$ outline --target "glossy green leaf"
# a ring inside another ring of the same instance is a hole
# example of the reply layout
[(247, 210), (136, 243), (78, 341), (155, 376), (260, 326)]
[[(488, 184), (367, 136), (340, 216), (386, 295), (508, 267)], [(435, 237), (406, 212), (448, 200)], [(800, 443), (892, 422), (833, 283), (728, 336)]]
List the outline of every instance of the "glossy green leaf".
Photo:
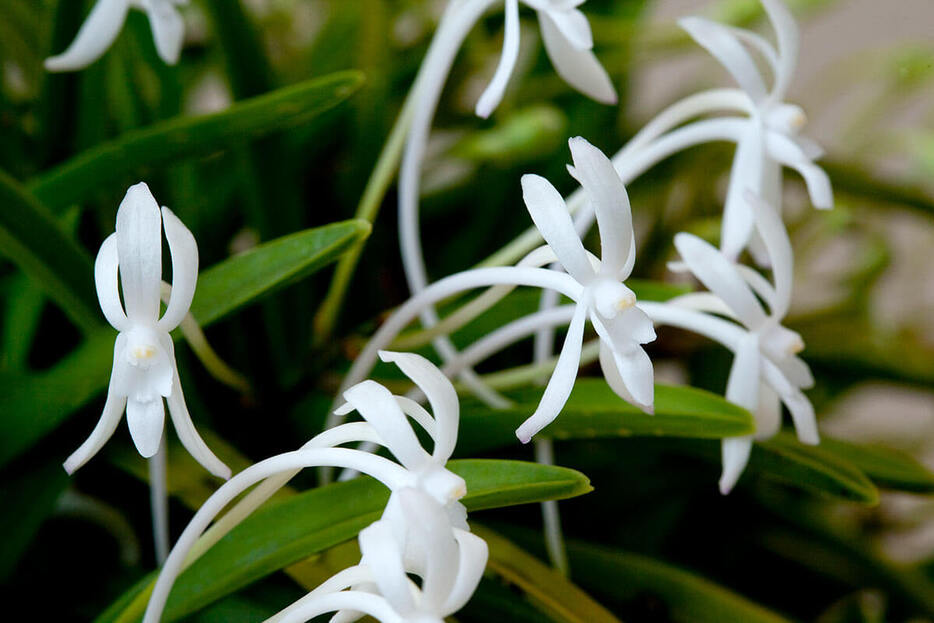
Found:
[[(586, 378), (578, 380), (566, 405), (555, 421), (540, 432), (538, 437), (562, 440), (639, 436), (659, 436), (713, 438), (751, 434), (754, 430), (752, 415), (712, 393), (688, 387), (656, 385), (655, 415), (648, 415), (619, 398), (602, 379)], [(463, 400), (458, 449), (460, 453), (471, 454), (517, 443), (515, 433), (518, 426), (534, 412), (543, 388), (525, 388), (506, 393), (516, 406), (501, 410), (493, 410), (474, 400)]]
[(307, 121), (345, 100), (363, 83), (360, 72), (341, 72), (285, 88), (235, 104), (225, 111), (203, 116), (177, 118), (127, 133), (113, 141), (99, 145), (82, 153), (33, 181), (29, 189), (52, 209), (62, 209), (85, 198), (97, 188), (123, 184), (127, 178), (145, 168), (176, 162), (182, 158), (211, 153), (248, 139), (257, 137)]
[(934, 492), (934, 474), (909, 454), (895, 449), (871, 445), (861, 445), (825, 437), (821, 443), (821, 449), (851, 463), (860, 469), (877, 485), (883, 488), (907, 492), (928, 493)]
[(0, 252), (19, 266), (27, 276), (61, 307), (65, 314), (84, 330), (99, 328), (101, 323), (96, 294), (94, 288), (92, 259), (67, 233), (48, 211), (14, 179), (0, 170)]
[[(344, 221), (277, 239), (204, 270), (199, 276), (198, 287), (191, 310), (201, 326), (207, 326), (237, 309), (332, 262), (345, 250), (368, 234), (370, 225), (362, 221)], [(12, 373), (0, 374), (0, 413), (4, 414), (5, 434), (0, 435), (0, 465), (25, 450), (68, 418), (72, 412), (106, 388), (112, 363), (114, 334), (111, 330), (100, 330), (89, 336), (81, 346), (48, 371), (33, 375)]]
[[(273, 572), (354, 537), (364, 527), (378, 519), (389, 497), (388, 490), (372, 478), (360, 478), (313, 489), (278, 503), (261, 508), (233, 530), (180, 575), (171, 594), (162, 621), (168, 622), (177, 620)], [(592, 490), (584, 474), (566, 468), (515, 461), (464, 460), (449, 462), (449, 468), (467, 481), (468, 494), (463, 501), (470, 511), (579, 496)], [(146, 601), (123, 596), (123, 604), (132, 599), (130, 608), (121, 612), (112, 607), (98, 622), (111, 621), (130, 622), (140, 620)], [(138, 586), (132, 590), (141, 595)]]

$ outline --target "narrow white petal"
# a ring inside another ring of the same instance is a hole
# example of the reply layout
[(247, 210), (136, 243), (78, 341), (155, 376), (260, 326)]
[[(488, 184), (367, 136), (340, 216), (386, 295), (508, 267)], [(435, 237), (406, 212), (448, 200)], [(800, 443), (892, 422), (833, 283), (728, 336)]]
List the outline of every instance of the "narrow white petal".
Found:
[(755, 440), (763, 440), (771, 438), (778, 432), (781, 427), (782, 417), (782, 411), (780, 399), (778, 395), (768, 384), (760, 382), (759, 395), (759, 406), (755, 413), (756, 419), (756, 427)]
[(610, 331), (615, 334), (620, 336), (624, 335), (630, 340), (639, 344), (644, 344), (652, 342), (656, 339), (656, 334), (652, 320), (646, 313), (637, 306), (633, 306), (619, 314), (611, 323)]
[(419, 609), (440, 614), (443, 606), (455, 585), (458, 566), (457, 542), (442, 506), (423, 493), (415, 489), (407, 488), (399, 491), (400, 503), (409, 525), (418, 527), (419, 540), (424, 544), (427, 556), (421, 590), (422, 597)]
[(232, 471), (210, 449), (194, 427), (182, 390), (174, 355), (174, 348), (170, 336), (166, 335), (162, 339), (162, 345), (166, 350), (171, 360), (173, 375), (173, 383), (172, 390), (166, 399), (170, 416), (178, 438), (191, 456), (201, 465), (212, 474), (224, 480), (229, 479)]
[(633, 404), (650, 413), (654, 411), (653, 407), (654, 399), (654, 370), (651, 360), (643, 348), (637, 346), (625, 352), (614, 352), (614, 359), (619, 370), (620, 375), (634, 402)]
[(564, 200), (558, 191), (543, 177), (526, 173), (521, 179), (524, 201), (534, 223), (544, 239), (554, 252), (565, 270), (578, 282), (584, 284), (589, 283), (593, 278), (594, 272), (582, 243), (576, 231)]
[(735, 35), (728, 27), (704, 18), (696, 17), (687, 17), (679, 20), (679, 25), (699, 44), (718, 60), (754, 102), (760, 102), (765, 99), (767, 92), (763, 79), (752, 57)]
[(149, 6), (148, 14), (155, 45), (160, 58), (169, 65), (173, 65), (178, 62), (180, 55), (184, 37), (184, 23), (181, 15), (177, 8), (170, 2), (152, 2)]
[(546, 387), (539, 405), (534, 413), (516, 431), (517, 438), (523, 443), (528, 443), (533, 436), (554, 420), (563, 408), (570, 394), (575, 382), (580, 364), (584, 326), (587, 316), (587, 307), (579, 303), (572, 318), (554, 371)]
[(632, 396), (622, 379), (614, 357), (613, 352), (609, 344), (601, 340), (599, 355), (599, 359), (604, 377), (609, 387), (621, 398), (628, 403), (635, 404), (635, 400)]
[(674, 243), (684, 261), (687, 263), (695, 277), (727, 304), (748, 328), (755, 329), (765, 323), (766, 317), (759, 302), (735, 267), (722, 253), (705, 241), (689, 233), (682, 232), (675, 235)]
[(162, 233), (161, 218), (159, 207), (146, 184), (140, 183), (129, 189), (119, 208), (116, 219), (116, 232), (118, 244), (119, 268), (127, 316), (131, 323), (149, 324), (157, 321), (159, 313), (162, 265), (161, 246)]
[(574, 164), (573, 175), (581, 184), (592, 204), (596, 215), (601, 243), (601, 273), (616, 279), (624, 280), (629, 274), (623, 275), (622, 272), (632, 251), (633, 230), (630, 203), (627, 191), (612, 163), (603, 152), (581, 137), (576, 137), (568, 140)]
[(420, 444), (406, 417), (393, 396), (386, 388), (373, 381), (368, 380), (355, 385), (343, 393), (344, 398), (353, 405), (363, 418), (371, 424), (392, 454), (408, 469), (418, 468), (430, 457)]
[(477, 587), (485, 569), (489, 554), (488, 546), (483, 539), (469, 532), (462, 530), (455, 530), (454, 535), (458, 544), (458, 552), (459, 564), (455, 582), (442, 608), (441, 612), (446, 615), (459, 611), (470, 599)]
[(794, 386), (804, 389), (810, 389), (814, 384), (814, 379), (809, 367), (805, 361), (799, 357), (789, 357), (777, 364), (782, 372)]
[(116, 234), (110, 234), (102, 244), (95, 261), (95, 284), (101, 308), (108, 322), (119, 331), (125, 331), (128, 326), (127, 318), (122, 306), (118, 290), (118, 251)]
[(790, 137), (797, 145), (807, 159), (814, 161), (823, 157), (825, 152), (822, 146), (809, 137), (798, 135), (799, 136)]
[(424, 407), (414, 400), (404, 396), (397, 396), (395, 398), (403, 412), (410, 418), (416, 421), (429, 435), (435, 441), (438, 435), (436, 422), (434, 418)]
[(574, 9), (559, 11), (557, 10), (547, 11), (547, 15), (551, 18), (557, 28), (571, 46), (578, 50), (590, 50), (593, 46), (593, 39), (591, 29), (588, 20), (581, 11), (575, 8)]
[(745, 196), (746, 203), (753, 207), (756, 217), (756, 226), (768, 253), (772, 266), (775, 292), (774, 300), (770, 303), (770, 313), (773, 318), (780, 319), (786, 315), (791, 301), (793, 277), (793, 251), (788, 234), (779, 212), (780, 206), (772, 206), (750, 191), (746, 191)]
[(127, 402), (126, 408), (128, 425), (132, 439), (139, 453), (145, 458), (150, 458), (158, 451), (164, 426), (164, 408), (162, 396), (143, 402), (130, 398)]
[(564, 36), (547, 12), (539, 12), (539, 23), (546, 51), (557, 73), (572, 87), (596, 101), (606, 104), (617, 104), (617, 95), (609, 76), (596, 57), (590, 50), (576, 49)]
[(819, 444), (820, 440), (813, 406), (804, 394), (798, 390), (782, 397), (782, 400), (789, 410), (794, 424), (799, 441), (804, 444), (813, 445)]
[(760, 371), (759, 366), (761, 358), (758, 335), (754, 333), (748, 333), (741, 340), (736, 350), (728, 379), (725, 397), (729, 401), (742, 407), (754, 413), (759, 404)]
[(459, 401), (454, 387), (449, 379), (432, 363), (420, 355), (385, 351), (380, 351), (379, 356), (385, 362), (392, 362), (421, 389), (430, 403), (436, 424), (435, 446), (433, 452), (435, 458), (445, 463), (453, 452), (457, 438), (459, 419)]
[(726, 496), (732, 489), (745, 469), (749, 459), (753, 443), (751, 436), (739, 438), (727, 438), (722, 441), (722, 455), (723, 469), (719, 484), (720, 492)]
[(83, 69), (98, 59), (114, 42), (122, 29), (129, 9), (129, 0), (98, 0), (88, 17), (82, 25), (75, 39), (63, 53), (45, 60), (46, 70), (54, 72), (73, 71)]
[(776, 79), (773, 88), (772, 98), (776, 101), (783, 99), (793, 76), (797, 61), (799, 46), (799, 32), (795, 20), (782, 0), (762, 0), (763, 5), (771, 21), (777, 37), (780, 62), (776, 72)]
[(765, 155), (761, 125), (750, 121), (738, 143), (731, 170), (724, 210), (721, 239), (721, 247), (728, 258), (735, 261), (747, 244), (754, 227), (754, 214), (752, 208), (745, 200), (744, 193), (749, 189), (761, 194), (764, 177)]
[(195, 291), (198, 274), (199, 258), (197, 244), (194, 237), (190, 231), (171, 210), (163, 206), (162, 213), (166, 237), (170, 249), (172, 265), (172, 287), (171, 296), (165, 312), (158, 324), (160, 329), (170, 332), (180, 324), (189, 310)]
[(504, 93), (514, 69), (518, 56), (520, 44), (520, 32), (518, 0), (505, 0), (505, 18), (504, 37), (502, 54), (497, 68), (491, 81), (477, 102), (475, 111), (478, 116), (485, 119), (492, 113), (502, 100)]
[(362, 558), (361, 562), (370, 570), (382, 596), (392, 605), (394, 610), (404, 616), (415, 611), (415, 607), (410, 586), (410, 582), (403, 564), (403, 556), (400, 545), (396, 540), (391, 527), (385, 521), (377, 521), (361, 531), (358, 536)]
[(832, 186), (828, 177), (824, 171), (809, 160), (800, 146), (785, 135), (775, 132), (768, 132), (766, 142), (768, 153), (775, 160), (788, 167), (795, 169), (804, 179), (813, 205), (819, 209), (833, 209), (833, 193)]

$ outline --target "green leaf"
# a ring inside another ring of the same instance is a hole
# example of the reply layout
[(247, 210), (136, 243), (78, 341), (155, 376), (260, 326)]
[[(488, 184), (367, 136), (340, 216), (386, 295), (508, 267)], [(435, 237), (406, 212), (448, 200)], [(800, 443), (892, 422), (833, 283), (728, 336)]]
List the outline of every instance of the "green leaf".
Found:
[(534, 606), (550, 620), (559, 623), (620, 623), (616, 617), (586, 593), (556, 570), (502, 536), (485, 527), (474, 524), (471, 530), (486, 541), (489, 547), (488, 570), (522, 591)]
[(0, 250), (23, 270), (26, 275), (60, 306), (63, 311), (80, 327), (86, 331), (99, 328), (101, 324), (93, 278), (93, 266), (91, 258), (63, 229), (49, 212), (14, 179), (0, 170)]
[(647, 557), (612, 549), (608, 547), (570, 542), (568, 547), (573, 579), (598, 595), (603, 595), (613, 603), (624, 603), (645, 594), (652, 594), (664, 603), (667, 620), (673, 623), (720, 623), (728, 621), (747, 623), (788, 623), (789, 620), (701, 577)]
[[(352, 538), (364, 527), (378, 519), (389, 497), (388, 489), (371, 478), (359, 478), (309, 490), (278, 503), (261, 508), (234, 529), (180, 575), (170, 595), (162, 621), (175, 621), (273, 572)], [(469, 493), (462, 501), (470, 511), (572, 497), (589, 492), (592, 488), (584, 474), (565, 468), (514, 461), (463, 460), (449, 462), (449, 469), (465, 478)], [(138, 596), (125, 611), (111, 607), (97, 622), (118, 621), (127, 623), (140, 620), (146, 601), (141, 597), (150, 591), (133, 587)]]
[(285, 88), (235, 104), (225, 111), (203, 116), (176, 118), (141, 129), (128, 132), (116, 140), (99, 145), (82, 153), (33, 181), (30, 187), (34, 194), (53, 209), (61, 209), (84, 199), (97, 188), (123, 184), (127, 178), (143, 169), (176, 162), (182, 158), (212, 153), (245, 139), (254, 138), (307, 121), (345, 100), (362, 84), (363, 76), (358, 72), (349, 71), (337, 73)]
[(872, 445), (861, 445), (825, 437), (821, 443), (821, 449), (856, 466), (877, 485), (884, 488), (901, 491), (923, 493), (934, 493), (934, 474), (909, 454), (895, 449)]
[[(639, 436), (660, 436), (712, 438), (750, 434), (754, 432), (754, 421), (748, 412), (712, 393), (688, 387), (656, 385), (655, 415), (648, 415), (619, 398), (602, 379), (585, 378), (578, 380), (566, 405), (555, 421), (540, 432), (538, 437), (562, 440)], [(463, 400), (458, 450), (461, 454), (472, 454), (516, 443), (515, 429), (534, 412), (543, 390), (539, 388), (525, 388), (505, 394), (517, 404), (504, 410), (491, 409), (474, 400)]]
[[(303, 231), (266, 243), (205, 270), (199, 276), (198, 287), (191, 310), (199, 324), (206, 326), (282, 286), (304, 277), (337, 258), (345, 250), (369, 234), (370, 224), (351, 220)], [(24, 451), (67, 419), (72, 412), (107, 387), (113, 355), (114, 333), (103, 328), (89, 336), (81, 346), (48, 371), (34, 375), (10, 373), (0, 375), (0, 413), (4, 414), (4, 434), (0, 436), (0, 466)]]

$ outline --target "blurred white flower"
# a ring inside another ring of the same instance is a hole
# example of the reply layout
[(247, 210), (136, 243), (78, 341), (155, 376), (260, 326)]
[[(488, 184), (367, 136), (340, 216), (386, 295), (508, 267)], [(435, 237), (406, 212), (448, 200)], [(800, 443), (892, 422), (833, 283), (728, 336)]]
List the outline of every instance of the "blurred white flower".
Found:
[[(737, 148), (733, 163), (724, 212), (721, 248), (728, 257), (735, 260), (749, 242), (754, 233), (754, 213), (744, 198), (744, 191), (749, 188), (777, 209), (781, 209), (781, 165), (796, 169), (805, 179), (812, 203), (819, 209), (833, 208), (832, 189), (828, 177), (813, 161), (821, 157), (824, 151), (813, 141), (798, 134), (806, 122), (805, 112), (798, 106), (784, 102), (798, 59), (799, 35), (796, 23), (782, 0), (761, 0), (776, 34), (777, 48), (756, 33), (728, 26), (700, 17), (684, 17), (679, 23), (697, 42), (711, 53), (733, 77), (749, 99), (749, 119), (737, 133)], [(747, 46), (761, 54), (773, 72), (774, 78), (770, 90)], [(761, 264), (765, 258), (758, 240), (754, 238), (750, 249)]]
[[(607, 104), (616, 104), (617, 96), (611, 81), (605, 70), (592, 52), (593, 40), (589, 23), (581, 11), (576, 8), (586, 0), (522, 0), (526, 5), (537, 11), (545, 49), (556, 71), (569, 85), (595, 100)], [(500, 103), (516, 64), (520, 45), (519, 0), (505, 0), (505, 26), (503, 52), (494, 76), (477, 103), (475, 111), (478, 116), (486, 119)]]
[[(737, 348), (727, 384), (726, 399), (751, 411), (756, 419), (756, 439), (767, 439), (777, 432), (781, 424), (781, 401), (788, 407), (801, 443), (818, 444), (819, 439), (813, 407), (801, 390), (812, 387), (814, 382), (809, 367), (798, 355), (804, 347), (801, 335), (781, 325), (790, 304), (792, 289), (792, 250), (787, 234), (775, 208), (748, 192), (744, 198), (755, 210), (758, 229), (773, 267), (774, 286), (753, 269), (731, 262), (724, 253), (698, 237), (683, 232), (676, 235), (674, 242), (686, 266), (716, 297), (692, 295), (671, 302), (733, 317), (747, 329)], [(723, 472), (719, 485), (723, 494), (730, 491), (747, 464), (754, 437), (740, 437), (723, 440)], [(766, 378), (764, 360), (771, 362), (779, 373)], [(757, 295), (769, 306), (767, 314)]]
[[(180, 440), (195, 459), (215, 476), (228, 479), (231, 471), (209, 449), (194, 428), (181, 390), (170, 332), (179, 325), (187, 313), (194, 294), (198, 272), (198, 250), (193, 235), (167, 207), (160, 210), (146, 183), (139, 183), (129, 189), (117, 212), (116, 229), (102, 244), (95, 263), (95, 282), (102, 310), (108, 322), (119, 331), (115, 343), (113, 367), (106, 401), (100, 421), (84, 444), (65, 461), (64, 468), (71, 474), (95, 455), (113, 434), (125, 409), (132, 439), (141, 455), (148, 458), (158, 452), (164, 429), (164, 397)], [(171, 296), (163, 316), (159, 318), (162, 265), (162, 226), (171, 252), (173, 280)], [(123, 305), (118, 290), (118, 269), (123, 292)]]
[(59, 72), (81, 70), (99, 59), (114, 42), (122, 29), (131, 7), (145, 11), (149, 19), (157, 52), (164, 62), (174, 65), (179, 59), (184, 36), (184, 22), (177, 6), (188, 5), (188, 0), (98, 0), (91, 12), (81, 27), (75, 39), (63, 53), (46, 59), (45, 66), (48, 71)]
[(569, 141), (574, 164), (569, 171), (581, 184), (595, 210), (601, 242), (601, 258), (597, 259), (586, 251), (572, 221), (562, 196), (546, 179), (535, 175), (524, 175), (522, 179), (523, 196), (534, 223), (561, 265), (582, 288), (556, 367), (535, 413), (520, 426), (516, 435), (524, 443), (554, 419), (566, 403), (577, 376), (581, 353), (585, 321), (589, 318), (601, 340), (601, 361), (608, 383), (622, 398), (650, 413), (654, 400), (653, 370), (651, 361), (641, 345), (653, 341), (655, 334), (652, 321), (636, 304), (635, 294), (623, 283), (631, 274), (635, 258), (635, 248), (628, 195), (621, 179), (606, 156), (583, 138), (577, 137)]

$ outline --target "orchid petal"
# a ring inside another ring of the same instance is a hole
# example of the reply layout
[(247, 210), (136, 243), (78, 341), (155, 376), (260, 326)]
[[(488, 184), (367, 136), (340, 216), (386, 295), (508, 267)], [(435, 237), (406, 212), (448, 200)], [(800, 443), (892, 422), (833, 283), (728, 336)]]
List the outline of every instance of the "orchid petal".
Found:
[(87, 18), (80, 28), (75, 39), (63, 53), (46, 59), (45, 68), (52, 72), (73, 71), (83, 69), (101, 57), (117, 38), (126, 19), (129, 8), (129, 0), (98, 0)]
[(593, 38), (590, 26), (588, 21), (584, 14), (578, 9), (571, 9), (569, 10), (555, 10), (547, 11), (547, 15), (551, 18), (557, 28), (571, 46), (578, 50), (590, 50), (593, 46)]
[(402, 509), (409, 525), (418, 526), (419, 540), (424, 543), (427, 556), (421, 589), (422, 598), (420, 608), (438, 614), (455, 584), (458, 564), (457, 542), (454, 537), (453, 532), (442, 507), (427, 495), (415, 489), (405, 488), (398, 492)]
[(759, 404), (758, 392), (760, 384), (760, 375), (759, 366), (761, 358), (758, 335), (754, 333), (747, 333), (740, 341), (737, 347), (728, 379), (725, 396), (728, 401), (751, 411), (755, 411)]
[(805, 361), (799, 357), (789, 357), (776, 364), (788, 380), (798, 388), (809, 389), (814, 386), (814, 379), (809, 367)]
[(178, 9), (170, 2), (151, 2), (147, 11), (156, 48), (161, 59), (169, 65), (175, 65), (179, 60), (184, 38), (184, 21)]
[(675, 235), (674, 244), (696, 278), (725, 302), (749, 329), (755, 330), (767, 320), (759, 302), (732, 263), (721, 253), (708, 243), (694, 235), (682, 232)]
[(614, 359), (622, 380), (633, 399), (634, 405), (649, 413), (653, 413), (654, 393), (654, 370), (651, 360), (643, 348), (636, 346), (625, 352), (613, 351)]
[(436, 424), (436, 436), (433, 456), (445, 462), (453, 452), (457, 439), (459, 419), (459, 401), (455, 390), (449, 379), (435, 366), (425, 358), (415, 354), (380, 351), (379, 356), (385, 362), (392, 362), (421, 389), (430, 403)]
[(437, 435), (437, 424), (434, 418), (424, 407), (414, 400), (404, 396), (395, 396), (396, 401), (404, 413), (410, 418), (416, 421), (435, 442)]
[(750, 187), (760, 193), (764, 178), (765, 156), (761, 127), (756, 122), (751, 122), (738, 142), (731, 169), (729, 185), (727, 192), (722, 223), (721, 247), (728, 258), (735, 261), (746, 245), (754, 228), (754, 216), (752, 208), (746, 203), (743, 193)]
[(656, 339), (656, 334), (652, 320), (644, 311), (637, 306), (634, 306), (618, 314), (616, 318), (610, 321), (611, 326), (610, 331), (616, 336), (625, 336), (630, 340), (639, 344), (643, 344), (651, 342)]
[(544, 45), (547, 53), (557, 73), (572, 87), (599, 102), (611, 105), (617, 103), (617, 95), (608, 74), (591, 51), (576, 49), (565, 37), (547, 12), (541, 11), (538, 15)]
[(728, 438), (722, 440), (722, 455), (723, 469), (719, 484), (721, 494), (726, 495), (730, 492), (744, 471), (749, 459), (753, 443), (751, 436), (750, 437)]
[(113, 390), (113, 378), (118, 366), (118, 360), (122, 358), (126, 339), (123, 334), (119, 334), (115, 340), (114, 355), (114, 365), (112, 370), (110, 386), (100, 419), (91, 433), (84, 443), (66, 459), (63, 465), (66, 472), (70, 475), (95, 456), (111, 437), (115, 431), (125, 410), (127, 400), (125, 395), (121, 395)]
[(469, 532), (462, 530), (455, 530), (454, 535), (458, 545), (458, 568), (455, 582), (442, 607), (441, 612), (445, 614), (458, 612), (468, 602), (474, 593), (481, 579), (486, 566), (489, 554), (489, 549), (486, 542), (481, 538)]
[(754, 413), (756, 422), (755, 440), (764, 440), (773, 437), (781, 427), (782, 413), (780, 400), (777, 393), (767, 384), (760, 382), (759, 393), (759, 403), (758, 407)]
[(414, 469), (425, 463), (430, 458), (420, 444), (406, 417), (393, 396), (386, 388), (371, 380), (367, 380), (356, 385), (344, 392), (343, 396), (377, 432), (384, 444), (399, 461), (408, 469)]
[(596, 215), (601, 243), (601, 273), (623, 281), (629, 274), (621, 274), (632, 251), (633, 231), (630, 202), (625, 186), (608, 157), (600, 150), (581, 137), (576, 137), (568, 140), (574, 164), (573, 175), (580, 183), (592, 203)]
[(813, 406), (804, 394), (799, 391), (795, 391), (782, 397), (782, 401), (788, 408), (794, 424), (799, 441), (804, 444), (813, 445), (819, 444), (820, 440)]
[(164, 425), (164, 407), (162, 397), (160, 396), (147, 401), (139, 401), (133, 398), (128, 399), (126, 408), (127, 422), (133, 442), (141, 456), (148, 459), (157, 453), (161, 442)]
[(130, 187), (117, 212), (116, 225), (120, 276), (122, 284), (127, 317), (131, 323), (153, 323), (158, 319), (160, 304), (160, 293), (162, 266), (161, 243), (162, 236), (161, 215), (158, 205), (145, 182)]
[(491, 81), (477, 102), (475, 112), (480, 117), (486, 119), (500, 103), (515, 67), (519, 52), (520, 42), (519, 9), (517, 0), (505, 0), (505, 19), (503, 48), (501, 58)]
[(523, 443), (528, 443), (533, 436), (554, 420), (566, 404), (575, 382), (580, 364), (584, 327), (587, 316), (587, 306), (579, 304), (575, 310), (553, 373), (545, 389), (539, 405), (534, 413), (516, 431), (517, 438)]
[(751, 206), (755, 212), (757, 229), (761, 237), (770, 258), (773, 271), (775, 294), (774, 298), (770, 303), (770, 315), (776, 319), (781, 319), (787, 314), (791, 299), (793, 276), (793, 252), (788, 234), (778, 211), (778, 206), (770, 205), (749, 190), (744, 195), (747, 204)]
[(800, 136), (788, 137), (795, 142), (798, 147), (808, 160), (814, 161), (820, 159), (825, 155), (825, 151), (821, 145), (814, 140), (808, 137), (798, 135)]
[(832, 209), (834, 203), (832, 186), (826, 173), (819, 167), (809, 160), (800, 146), (788, 137), (777, 132), (768, 132), (766, 138), (766, 144), (769, 155), (775, 160), (788, 167), (795, 169), (804, 179), (813, 205), (819, 209)]
[(158, 323), (159, 328), (169, 333), (180, 324), (189, 310), (195, 291), (198, 274), (198, 248), (193, 235), (170, 209), (163, 207), (162, 211), (165, 234), (170, 248), (172, 265), (172, 285), (171, 296), (164, 314)]
[(626, 402), (635, 405), (635, 401), (625, 384), (618, 369), (612, 349), (609, 344), (601, 340), (599, 354), (599, 359), (604, 377), (609, 387), (621, 398)]
[(700, 17), (684, 17), (677, 23), (699, 44), (718, 60), (750, 98), (754, 102), (758, 103), (765, 99), (767, 92), (763, 79), (753, 59), (730, 28), (716, 22)]
[(589, 283), (595, 276), (582, 243), (577, 234), (563, 198), (553, 186), (543, 177), (527, 173), (521, 179), (524, 201), (534, 223), (544, 239), (554, 252), (565, 270), (578, 282), (584, 284)]
[(774, 101), (782, 100), (786, 94), (797, 64), (799, 45), (799, 32), (796, 22), (784, 3), (780, 0), (762, 0), (762, 4), (769, 17), (776, 34), (780, 63), (776, 70), (775, 82), (772, 91), (772, 97)]
[(413, 613), (416, 607), (410, 586), (410, 582), (403, 564), (402, 553), (389, 524), (383, 521), (378, 521), (360, 531), (358, 538), (362, 555), (362, 563), (369, 568), (382, 596), (390, 603), (395, 611), (404, 616)]
[(119, 331), (127, 330), (129, 324), (121, 303), (118, 288), (118, 251), (116, 233), (107, 237), (102, 244), (95, 261), (95, 283), (98, 297), (102, 311), (109, 324)]

